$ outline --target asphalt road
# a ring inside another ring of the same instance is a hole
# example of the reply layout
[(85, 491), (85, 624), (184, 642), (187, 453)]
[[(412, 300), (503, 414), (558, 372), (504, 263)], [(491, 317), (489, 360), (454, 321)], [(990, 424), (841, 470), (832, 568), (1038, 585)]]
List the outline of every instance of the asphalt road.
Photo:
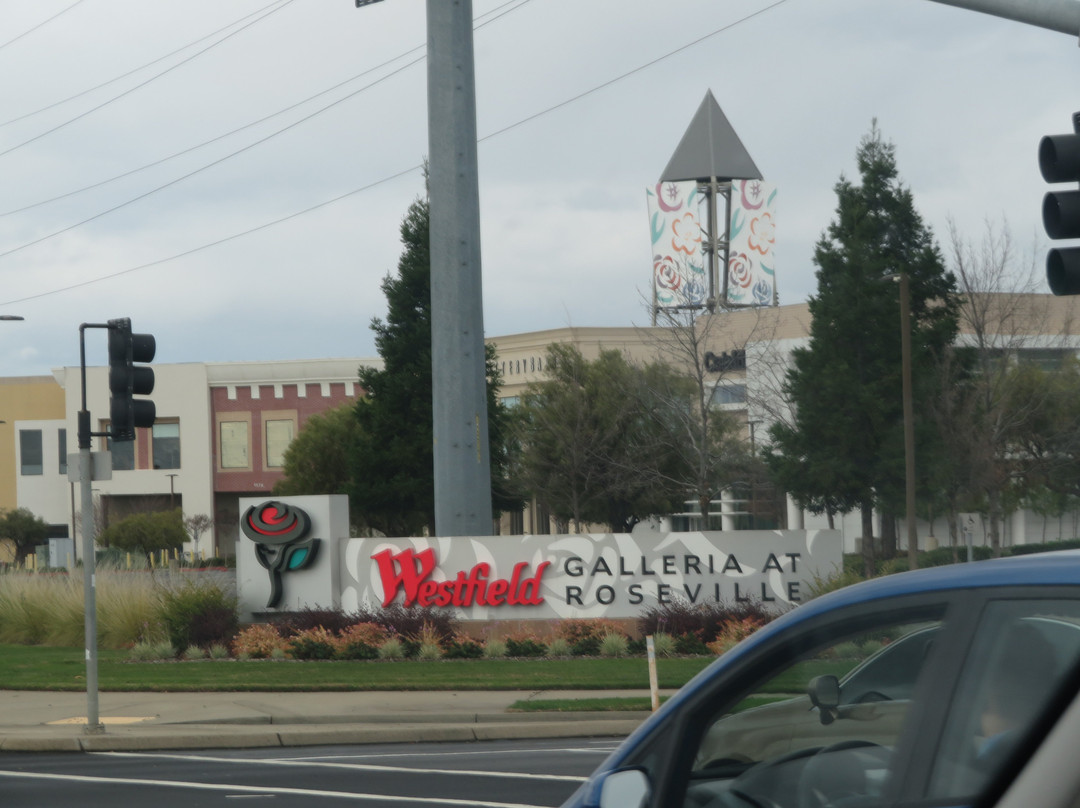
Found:
[(259, 749), (137, 753), (0, 754), (0, 803), (4, 808), (152, 806), (156, 808), (192, 808), (198, 805), (243, 808), (352, 804), (376, 807), (473, 806), (480, 808), (528, 808), (560, 805), (619, 742), (615, 739), (573, 739)]

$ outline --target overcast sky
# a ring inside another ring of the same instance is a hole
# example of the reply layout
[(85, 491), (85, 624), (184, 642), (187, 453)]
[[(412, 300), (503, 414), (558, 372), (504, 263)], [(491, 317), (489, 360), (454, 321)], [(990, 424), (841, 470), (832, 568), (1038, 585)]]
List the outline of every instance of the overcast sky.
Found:
[[(0, 0), (0, 314), (22, 315), (26, 322), (0, 322), (0, 376), (27, 375), (78, 363), (78, 325), (126, 316), (157, 338), (160, 363), (375, 356), (369, 320), (386, 312), (379, 281), (397, 266), (400, 219), (424, 187), (419, 167), (427, 152), (424, 0), (387, 0), (357, 10), (351, 0), (190, 0), (178, 4), (126, 0)], [(645, 325), (651, 266), (645, 187), (656, 182), (708, 89), (715, 97), (766, 179), (778, 186), (777, 280), (781, 304), (803, 301), (815, 291), (812, 247), (835, 213), (834, 185), (842, 174), (856, 180), (855, 150), (874, 120), (896, 148), (900, 175), (943, 248), (950, 216), (967, 238), (979, 239), (985, 220), (1007, 221), (1018, 243), (1045, 252), (1036, 150), (1041, 135), (1071, 131), (1070, 115), (1080, 107), (1080, 52), (1076, 38), (920, 0), (474, 0), (485, 331), (490, 336), (561, 327)], [(105, 362), (105, 335), (88, 331), (88, 363)]]

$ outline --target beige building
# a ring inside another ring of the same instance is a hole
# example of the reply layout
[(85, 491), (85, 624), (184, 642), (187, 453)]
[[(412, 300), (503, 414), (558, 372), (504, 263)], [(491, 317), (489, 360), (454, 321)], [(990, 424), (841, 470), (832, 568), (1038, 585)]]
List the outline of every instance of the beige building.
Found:
[[(75, 451), (74, 433), (69, 443), (65, 430), (56, 428), (56, 423), (64, 418), (65, 392), (52, 375), (42, 376), (0, 378), (0, 484), (0, 510), (11, 510), (20, 506), (19, 490), (21, 480), (43, 477), (47, 469), (56, 470), (65, 465), (67, 453)], [(0, 540), (0, 562), (10, 562), (15, 555), (10, 543)], [(55, 532), (57, 536), (66, 535), (66, 525), (58, 524)]]
[[(633, 360), (687, 363), (695, 354), (702, 359), (704, 379), (713, 404), (738, 414), (746, 425), (745, 440), (760, 442), (766, 435), (770, 424), (790, 414), (781, 391), (793, 349), (808, 344), (811, 320), (808, 304), (737, 310), (698, 317), (688, 329), (689, 316), (672, 327), (624, 328), (567, 328), (490, 338), (496, 346), (504, 383), (502, 397), (515, 402), (529, 383), (545, 379), (546, 347), (558, 343), (575, 345), (590, 360), (606, 349), (617, 349)], [(976, 296), (965, 305), (958, 342), (970, 345), (978, 344), (1016, 360), (1052, 366), (1080, 351), (1080, 299), (1042, 294), (995, 294)], [(1080, 512), (1053, 518), (1017, 510), (1001, 528), (1006, 544), (1074, 538), (1080, 535)], [(503, 518), (502, 532), (550, 532), (554, 526), (532, 506), (520, 518)], [(776, 527), (827, 528), (826, 517), (801, 512), (790, 500)], [(738, 526), (737, 515), (745, 511), (745, 500), (733, 494), (714, 506), (726, 530)], [(845, 551), (854, 553), (861, 527), (857, 513), (837, 520), (837, 527), (844, 533)], [(919, 522), (920, 542), (934, 543), (936, 536), (948, 536), (943, 517), (933, 523)], [(982, 514), (966, 514), (975, 544), (984, 543), (990, 528)], [(693, 528), (693, 519), (662, 519), (660, 528)]]

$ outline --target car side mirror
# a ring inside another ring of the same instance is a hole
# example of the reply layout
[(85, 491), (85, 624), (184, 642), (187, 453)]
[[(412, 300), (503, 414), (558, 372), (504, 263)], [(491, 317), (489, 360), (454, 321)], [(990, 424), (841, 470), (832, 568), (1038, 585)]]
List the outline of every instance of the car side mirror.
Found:
[(646, 804), (651, 792), (650, 780), (645, 772), (637, 767), (608, 772), (600, 776), (600, 780), (595, 785), (593, 792), (598, 798), (589, 802), (597, 808), (641, 808)]
[(807, 687), (807, 692), (812, 704), (819, 709), (821, 724), (826, 725), (831, 724), (837, 716), (840, 702), (840, 685), (837, 677), (830, 674), (813, 677)]

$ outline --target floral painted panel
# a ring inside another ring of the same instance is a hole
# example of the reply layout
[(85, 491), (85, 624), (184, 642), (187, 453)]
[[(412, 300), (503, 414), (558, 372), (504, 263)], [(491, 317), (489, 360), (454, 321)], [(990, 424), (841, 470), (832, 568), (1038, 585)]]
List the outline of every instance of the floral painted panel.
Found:
[(647, 190), (653, 257), (653, 281), (654, 303), (657, 308), (704, 306), (708, 290), (701, 221), (701, 207), (705, 201), (705, 195), (700, 192), (695, 181), (681, 182), (663, 182)]
[(760, 180), (736, 180), (732, 184), (731, 195), (730, 242), (728, 260), (727, 303), (734, 305), (772, 305), (775, 293), (775, 263), (774, 256), (776, 213), (776, 187)]

